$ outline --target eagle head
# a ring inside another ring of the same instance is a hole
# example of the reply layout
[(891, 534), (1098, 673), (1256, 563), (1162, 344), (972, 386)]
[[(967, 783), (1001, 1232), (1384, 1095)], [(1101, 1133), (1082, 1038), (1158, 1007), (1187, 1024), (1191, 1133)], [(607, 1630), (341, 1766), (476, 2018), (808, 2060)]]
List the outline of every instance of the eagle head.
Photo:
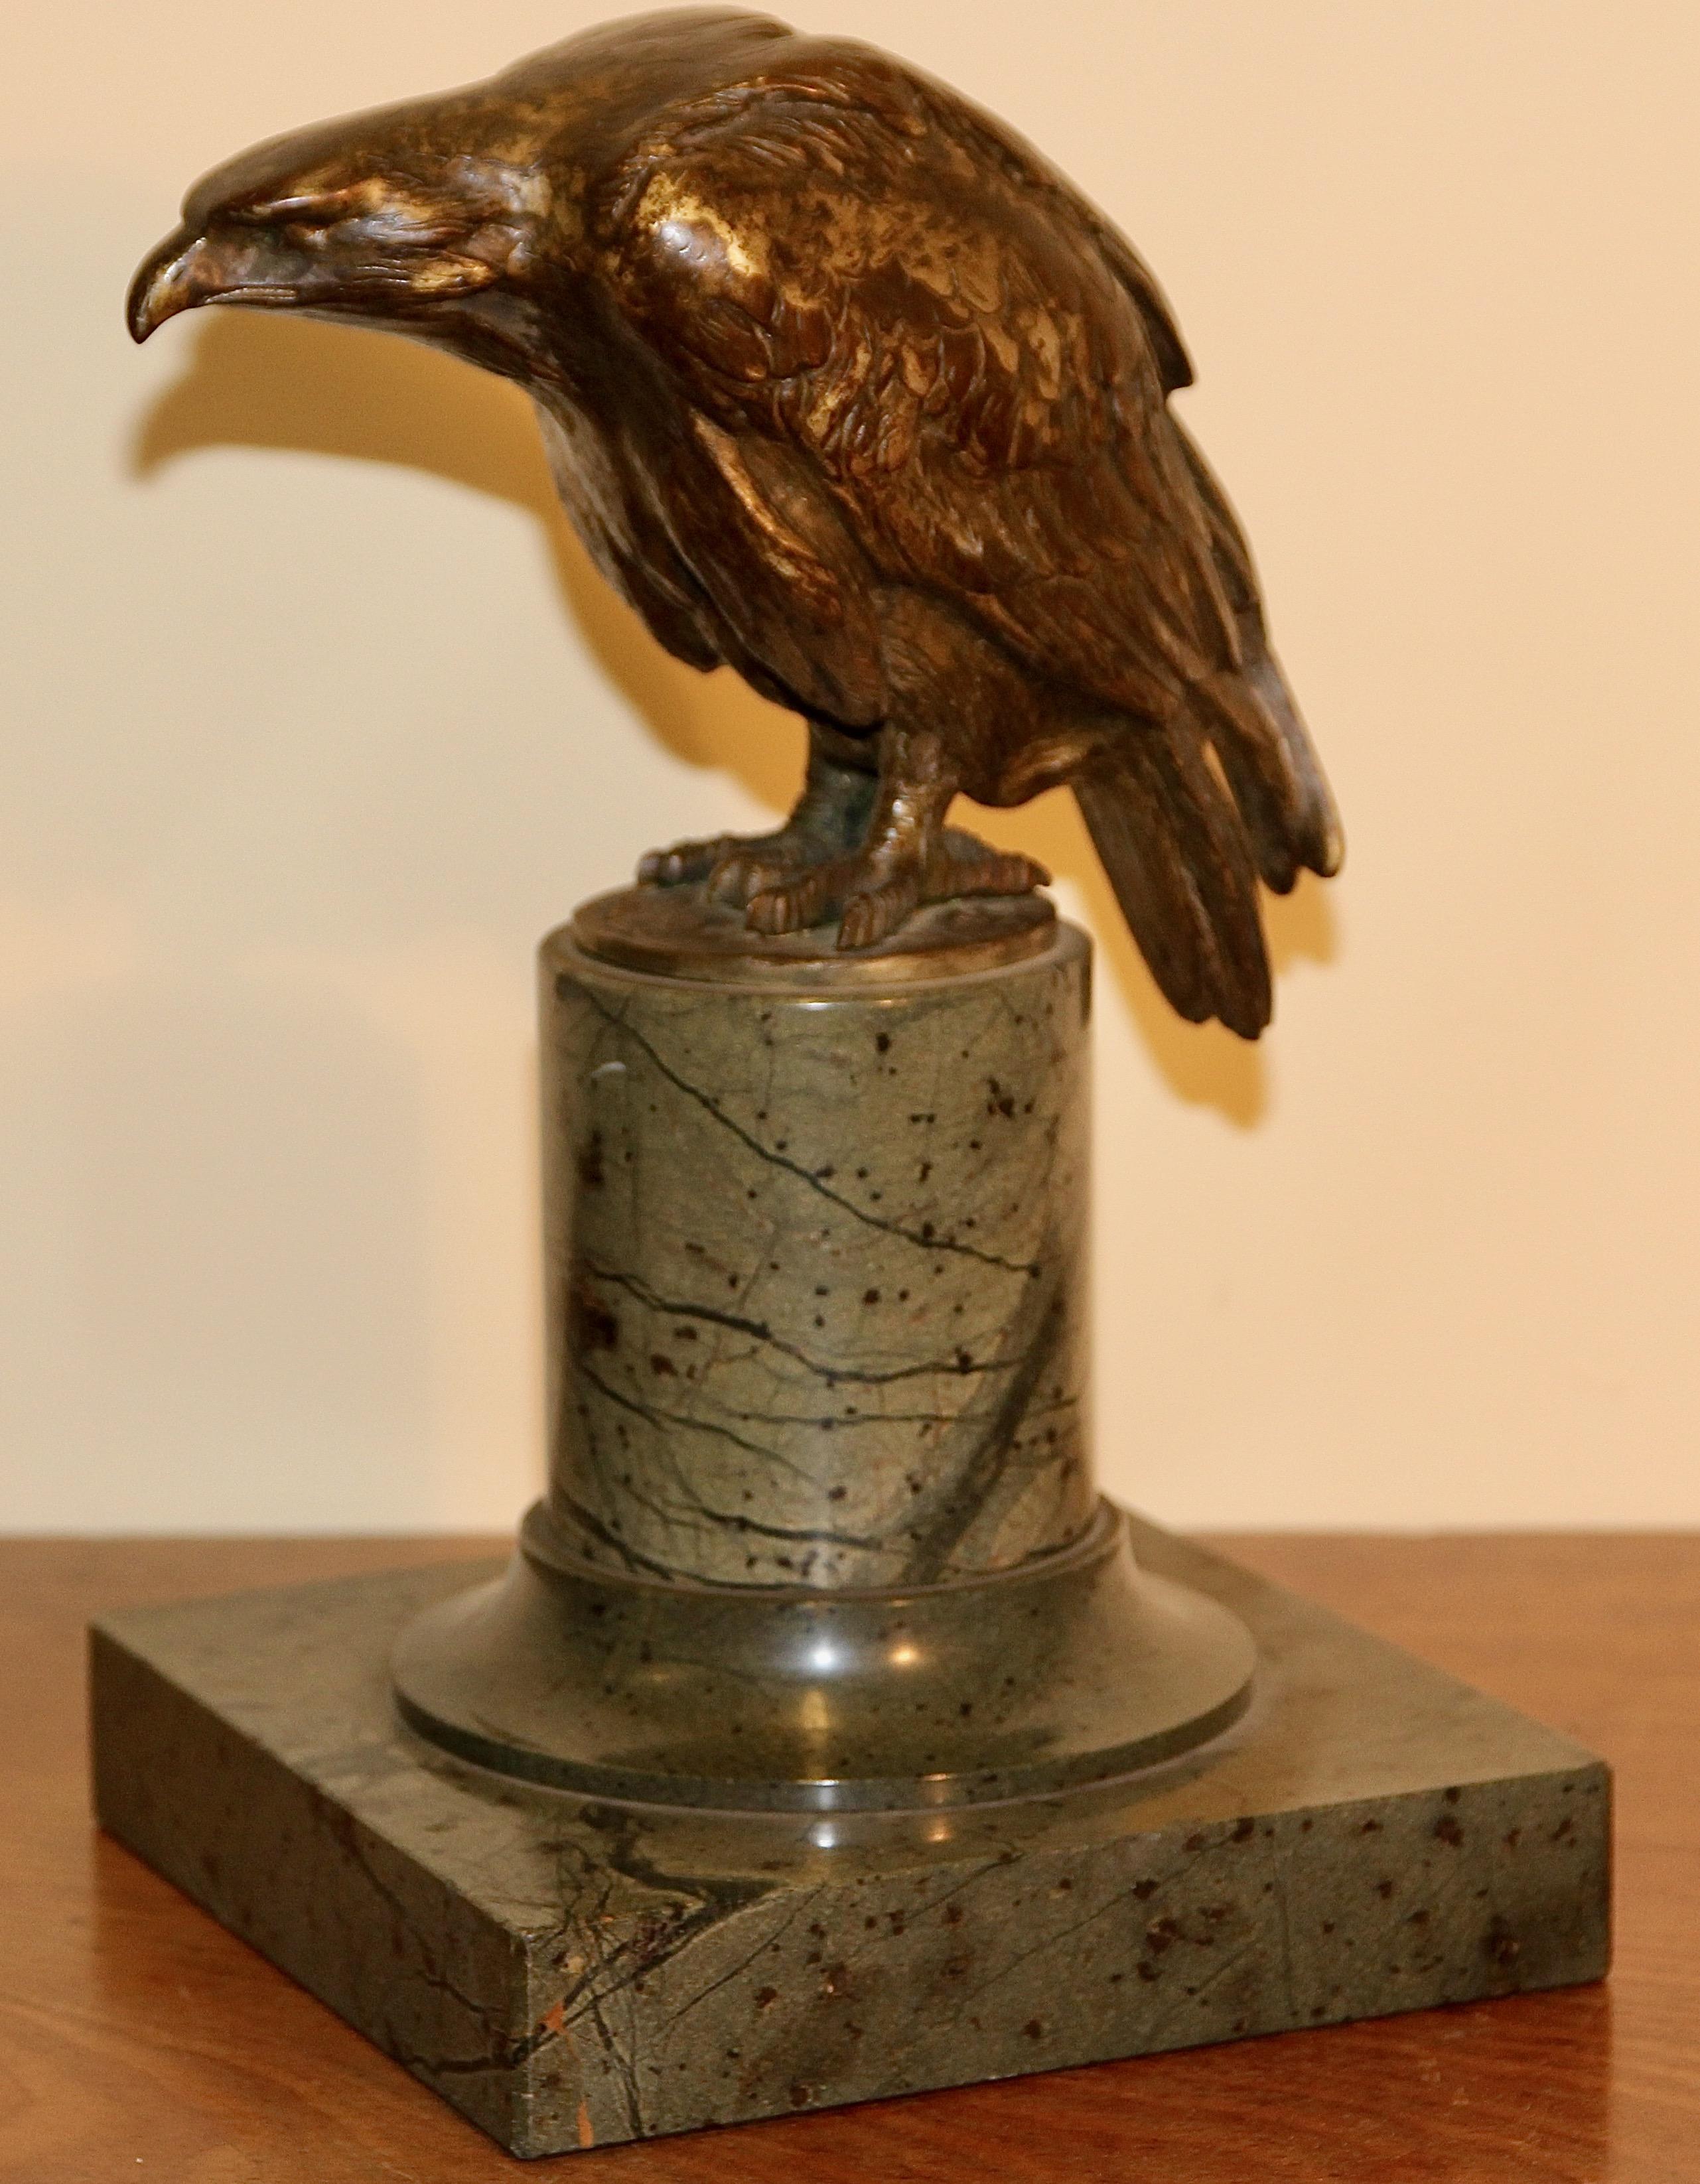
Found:
[(375, 322), (465, 350), (497, 369), (523, 369), (524, 331), (532, 279), (543, 260), (560, 256), (539, 248), (552, 223), (549, 185), (532, 146), (513, 132), (510, 116), (467, 93), (457, 98), (418, 102), (315, 127), (260, 144), (212, 171), (187, 192), (181, 226), (147, 258), (133, 280), (127, 304), (128, 327), (138, 343), (177, 313), (209, 304), (286, 309), (337, 320)]

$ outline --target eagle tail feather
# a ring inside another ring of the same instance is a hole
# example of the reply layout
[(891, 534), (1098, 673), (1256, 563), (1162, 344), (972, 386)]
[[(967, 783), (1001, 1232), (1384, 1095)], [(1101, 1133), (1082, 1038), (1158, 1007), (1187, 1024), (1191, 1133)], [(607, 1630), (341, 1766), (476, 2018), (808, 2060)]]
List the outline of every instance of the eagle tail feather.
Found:
[(1278, 664), (1260, 640), (1247, 644), (1243, 669), (1212, 677), (1199, 694), (1206, 710), (1212, 746), (1246, 825), (1260, 874), (1272, 891), (1290, 893), (1302, 866), (1328, 878), (1339, 869), (1342, 854), (1340, 828), (1334, 800)]
[(1290, 892), (1301, 866), (1330, 878), (1340, 867), (1344, 849), (1336, 806), (1278, 660), (1270, 651), (1257, 581), (1244, 534), (1219, 482), (1178, 419), (1167, 420), (1196, 491), (1216, 573), (1233, 615), (1240, 664), (1208, 680), (1201, 693), (1217, 756), (1244, 816), (1262, 879), (1276, 893)]
[(1271, 979), (1257, 904), (1257, 874), (1237, 800), (1206, 755), (1210, 725), (1183, 712), (1161, 727), (1146, 727), (1120, 739), (1114, 757), (1073, 783), (1088, 827), (1126, 920), (1162, 991), (1180, 1016), (1194, 1022), (1217, 1017), (1243, 1038), (1255, 1039), (1271, 1018)]

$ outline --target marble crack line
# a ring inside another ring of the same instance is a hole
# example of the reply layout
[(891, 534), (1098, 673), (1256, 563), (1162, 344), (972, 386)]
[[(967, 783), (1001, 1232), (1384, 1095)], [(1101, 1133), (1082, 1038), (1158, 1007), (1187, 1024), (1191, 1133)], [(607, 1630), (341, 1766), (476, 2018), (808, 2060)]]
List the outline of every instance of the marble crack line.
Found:
[(549, 2031), (565, 2036), (588, 2017), (602, 2031), (601, 2008), (643, 1978), (647, 1977), (703, 1933), (711, 1930), (722, 1917), (717, 1907), (701, 1903), (677, 1920), (663, 1947), (658, 1949), (628, 1936), (594, 1961), (563, 1995), (555, 2010), (549, 2014), (554, 2023)]
[(621, 2074), (631, 2119), (641, 2135), (641, 2098), (634, 2069), (627, 2073), (631, 2059), (613, 2037), (604, 2014), (605, 2004), (679, 1956), (703, 1936), (719, 1928), (731, 1912), (719, 1901), (697, 1899), (694, 1908), (678, 1919), (660, 1947), (627, 1939), (593, 1965), (562, 2000), (557, 2023), (563, 2037), (588, 2018)]
[(554, 1496), (556, 1504), (566, 1512), (571, 1521), (605, 1547), (618, 1555), (630, 1570), (677, 1583), (678, 1571), (664, 1563), (647, 1557), (622, 1540), (605, 1522), (580, 1502), (556, 1488)]
[(601, 1997), (593, 1997), (581, 2017), (588, 2015), (594, 2026), (603, 2053), (614, 2063), (626, 2111), (627, 2129), (631, 2140), (641, 2140), (645, 2135), (644, 2114), (635, 2056), (614, 2037), (602, 2014)]
[(549, 2028), (538, 2027), (522, 2039), (504, 2039), (496, 2052), (482, 2057), (436, 2057), (397, 2045), (392, 2051), (397, 2060), (424, 2080), (510, 2072), (520, 2067), (548, 2044), (555, 2036)]
[(949, 1428), (959, 1423), (960, 1412), (867, 1412), (848, 1417), (832, 1414), (801, 1414), (741, 1411), (733, 1413), (744, 1424), (817, 1429), (824, 1431), (853, 1431), (861, 1428), (911, 1424)]
[(1007, 1979), (1031, 1958), (1055, 1948), (1077, 1933), (1101, 1921), (1123, 1907), (1140, 1901), (1133, 1887), (1115, 1895), (1078, 1920), (1023, 1949), (977, 1983), (963, 1997), (950, 2022), (958, 2022), (971, 2002), (976, 2003), (993, 1986)]
[(926, 1375), (955, 1378), (976, 1376), (1012, 1370), (1019, 1360), (1005, 1358), (962, 1363), (953, 1357), (881, 1371), (826, 1365), (777, 1334), (769, 1323), (713, 1306), (664, 1299), (638, 1277), (584, 1260), (582, 1269), (594, 1279), (617, 1287), (659, 1315), (700, 1321), (748, 1334), (789, 1358), (829, 1386), (842, 1384), (882, 1386)]
[(782, 1919), (778, 1926), (765, 1933), (742, 1958), (681, 2004), (668, 2019), (669, 2031), (705, 2000), (744, 1973), (769, 1946), (778, 1943), (805, 1911), (811, 1909), (824, 1890), (819, 1887), (812, 1890)]
[[(739, 1513), (718, 1510), (698, 1497), (670, 1505), (639, 1493), (634, 1486), (625, 1485), (621, 1493), (666, 1523), (708, 1525), (722, 1531), (750, 1534), (796, 1544), (826, 1544), (861, 1550), (880, 1548), (887, 1543), (882, 1537), (848, 1534), (823, 1528), (778, 1527)], [(608, 1385), (580, 1361), (577, 1368), (607, 1398), (652, 1424), (668, 1424), (718, 1435), (749, 1452), (770, 1459), (811, 1485), (804, 1474), (778, 1454), (720, 1427), (642, 1405)]]
[[(962, 1878), (923, 1902), (903, 1909), (906, 1925), (915, 1925), (957, 1897), (979, 1886), (991, 1875), (1006, 1869), (1008, 1860), (1000, 1854), (986, 1858)], [(883, 1952), (889, 1945), (890, 1936), (878, 1931), (850, 1948), (846, 1958), (847, 1966), (853, 1969), (871, 1952)]]
[(744, 1452), (759, 1457), (790, 1474), (800, 1485), (813, 1487), (818, 1484), (782, 1451), (746, 1438), (720, 1424), (663, 1409), (622, 1392), (605, 1379), (580, 1355), (573, 1360), (573, 1371), (610, 1402), (651, 1425), (666, 1425), (724, 1440)]
[(914, 1543), (902, 1566), (901, 1579), (910, 1582), (930, 1582), (945, 1568), (982, 1511), (990, 1510), (993, 1490), (1008, 1464), (1017, 1424), (1051, 1362), (1055, 1336), (1064, 1318), (1064, 1300), (1053, 1295), (1035, 1324), (1023, 1338), (1025, 1346), (1015, 1362), (1018, 1369), (996, 1395), (996, 1402), (984, 1422), (966, 1410), (960, 1423), (965, 1430), (979, 1426), (977, 1439), (965, 1458), (951, 1460), (911, 1522)]
[(956, 1253), (1008, 1273), (1032, 1278), (1040, 1271), (1036, 1262), (1014, 1261), (954, 1239), (923, 1235), (896, 1222), (870, 1213), (828, 1184), (801, 1163), (763, 1145), (756, 1137), (722, 1111), (718, 1103), (670, 1066), (648, 1039), (627, 1021), (623, 1012), (610, 1008), (587, 988), (579, 989), (607, 1024), (635, 1043), (666, 1080), (697, 1105), (765, 1164), (790, 1174), (828, 1202), (865, 1225), (906, 1241), (921, 1251)]
[(1188, 2014), (1238, 1966), (1257, 1953), (1258, 1942), (1255, 1936), (1243, 1943), (1215, 1967), (1207, 1976), (1192, 1992), (1172, 1997), (1168, 2008), (1157, 2012), (1157, 2024), (1173, 2023), (1177, 2018)]
[(500, 2024), (488, 2006), (458, 1986), (442, 1969), (436, 1954), (404, 1902), (376, 1870), (357, 1838), (360, 1822), (337, 1807), (326, 1806), (324, 1815), (328, 1829), (348, 1859), (387, 1908), (419, 1952), (420, 1967), (415, 1975), (429, 1990), (445, 1994), (466, 2011), (491, 2042), (491, 2051), (481, 2057), (440, 2059), (398, 2053), (398, 2059), (424, 2071), (446, 2075), (511, 2070), (527, 2059), (547, 2041), (548, 2034), (539, 2029), (519, 2036)]
[(856, 1535), (819, 1529), (782, 1527), (751, 1518), (741, 1512), (724, 1513), (696, 1496), (670, 1501), (640, 1492), (633, 1485), (621, 1488), (626, 1498), (664, 1524), (711, 1536), (728, 1532), (740, 1537), (753, 1535), (798, 1546), (828, 1545), (863, 1551), (883, 1551), (888, 1544), (882, 1537)]

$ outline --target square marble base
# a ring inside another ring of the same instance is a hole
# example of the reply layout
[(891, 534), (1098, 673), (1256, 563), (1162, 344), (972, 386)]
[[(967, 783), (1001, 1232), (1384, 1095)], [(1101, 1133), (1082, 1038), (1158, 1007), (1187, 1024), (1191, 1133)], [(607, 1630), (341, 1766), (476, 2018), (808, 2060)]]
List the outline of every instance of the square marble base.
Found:
[(396, 1632), (421, 1608), (492, 1573), (480, 1565), (435, 1567), (113, 1615), (92, 1633), (97, 1811), (106, 1828), (516, 2153), (538, 2155), (904, 2092), (1599, 1978), (1608, 1954), (1609, 1774), (1587, 1751), (1283, 1591), (1166, 1534), (1138, 1525), (1140, 1560), (1224, 1602), (1252, 1628), (1266, 1667), (1252, 1717), (1210, 1752), (1132, 1780), (1042, 1802), (930, 1816), (713, 1816), (605, 1805), (484, 1774), (423, 1747), (393, 1715), (386, 1662)]

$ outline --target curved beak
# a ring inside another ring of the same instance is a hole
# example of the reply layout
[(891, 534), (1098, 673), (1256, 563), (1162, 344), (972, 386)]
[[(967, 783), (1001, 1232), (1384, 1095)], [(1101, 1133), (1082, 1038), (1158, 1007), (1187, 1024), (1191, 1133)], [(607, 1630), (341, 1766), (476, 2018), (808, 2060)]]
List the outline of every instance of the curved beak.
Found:
[(140, 344), (169, 319), (202, 303), (219, 290), (220, 283), (212, 276), (207, 239), (180, 226), (152, 253), (139, 269), (131, 286), (126, 304), (127, 322), (132, 338)]
[(131, 286), (125, 310), (131, 338), (140, 344), (168, 320), (182, 312), (212, 302), (282, 307), (298, 301), (298, 289), (277, 276), (284, 270), (264, 232), (219, 240), (183, 225), (165, 239), (141, 265)]

